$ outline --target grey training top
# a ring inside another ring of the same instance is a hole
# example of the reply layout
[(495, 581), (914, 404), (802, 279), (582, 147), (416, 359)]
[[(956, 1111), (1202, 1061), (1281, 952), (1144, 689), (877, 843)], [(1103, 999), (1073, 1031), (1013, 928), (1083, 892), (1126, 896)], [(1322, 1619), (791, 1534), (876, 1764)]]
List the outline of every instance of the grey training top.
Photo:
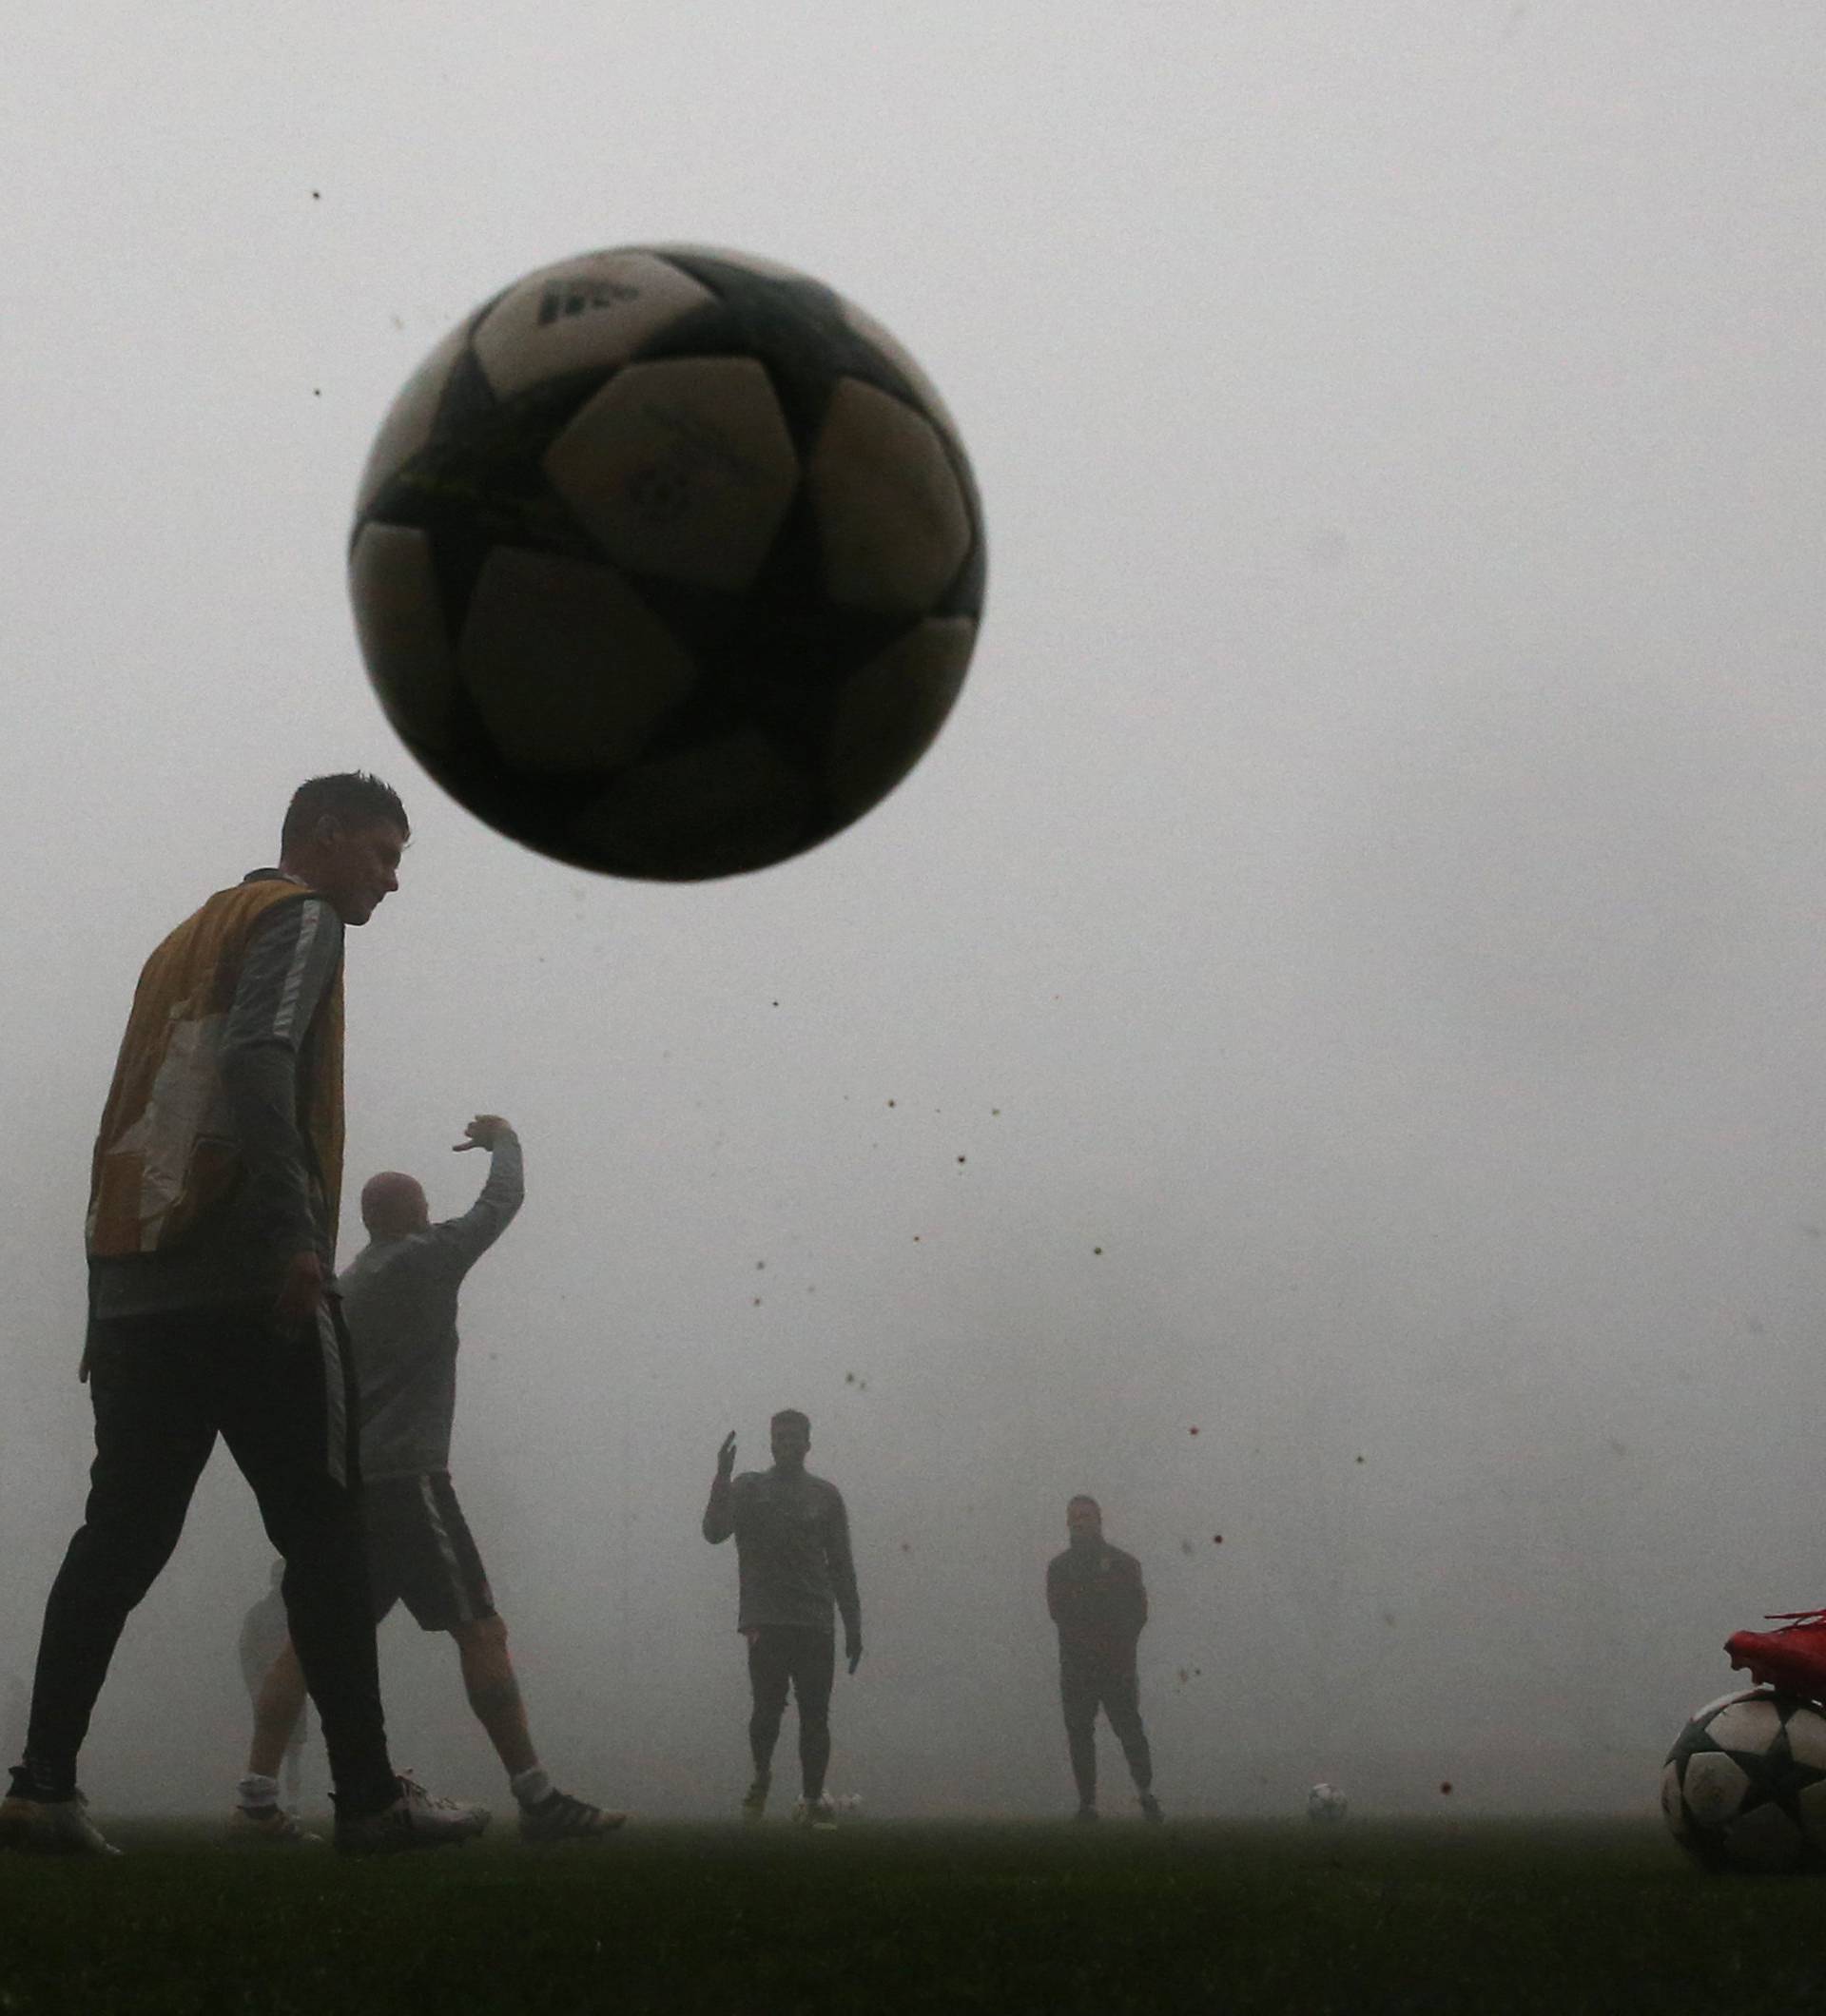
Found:
[(456, 1398), (456, 1314), (459, 1288), (470, 1268), (499, 1236), (521, 1206), (523, 1195), (522, 1152), (516, 1134), (503, 1132), (492, 1151), (489, 1175), (476, 1201), (466, 1213), (404, 1237), (371, 1241), (341, 1274), (338, 1283), (355, 1359), (359, 1396), (361, 1475), (368, 1482), (447, 1470)]
[[(333, 1267), (335, 1230), (299, 1111), (301, 1085), (308, 1076), (316, 1013), (342, 958), (343, 924), (327, 899), (302, 892), (299, 901), (276, 905), (260, 924), (246, 951), (221, 1040), (218, 1064), (226, 1115), (240, 1155), (243, 1176), (223, 1207), (208, 1213), (169, 1251), (90, 1261), (91, 1314), (102, 1319), (169, 1309), (273, 1299), (292, 1256), (316, 1247), (326, 1275)], [(245, 881), (295, 880), (275, 870), (255, 870)]]
[(739, 1584), (738, 1630), (787, 1624), (832, 1632), (833, 1604), (842, 1614), (848, 1638), (861, 1637), (860, 1607), (845, 1502), (836, 1486), (806, 1472), (789, 1475), (771, 1469), (736, 1475), (726, 1488), (713, 1487), (701, 1528), (707, 1540), (717, 1543), (733, 1533), (737, 1547)]

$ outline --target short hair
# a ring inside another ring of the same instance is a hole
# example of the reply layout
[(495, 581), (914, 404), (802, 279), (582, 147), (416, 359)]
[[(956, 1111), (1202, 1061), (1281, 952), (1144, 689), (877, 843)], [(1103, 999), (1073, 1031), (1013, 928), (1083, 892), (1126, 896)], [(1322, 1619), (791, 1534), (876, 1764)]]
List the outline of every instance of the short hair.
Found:
[(397, 825), (403, 837), (410, 838), (409, 823), (398, 792), (371, 773), (359, 771), (328, 774), (307, 780), (294, 792), (282, 824), (282, 852), (303, 843), (320, 818), (328, 815), (356, 826), (383, 821)]
[(1088, 1493), (1074, 1494), (1068, 1501), (1068, 1512), (1072, 1505), (1087, 1504), (1100, 1513), (1101, 1509), (1099, 1502)]
[(770, 1427), (785, 1423), (795, 1424), (804, 1428), (808, 1435), (810, 1431), (810, 1424), (808, 1416), (802, 1411), (794, 1408), (787, 1408), (775, 1412), (770, 1418)]

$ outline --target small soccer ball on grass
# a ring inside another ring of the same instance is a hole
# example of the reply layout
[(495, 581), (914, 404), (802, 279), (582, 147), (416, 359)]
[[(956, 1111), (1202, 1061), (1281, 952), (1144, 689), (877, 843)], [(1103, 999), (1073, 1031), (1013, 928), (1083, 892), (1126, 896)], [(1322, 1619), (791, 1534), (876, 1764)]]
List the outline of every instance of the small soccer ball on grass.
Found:
[(1758, 1689), (1729, 1695), (1699, 1710), (1678, 1736), (1664, 1763), (1661, 1784), (1662, 1814), (1680, 1845), (1706, 1869), (1783, 1871), (1819, 1866), (1826, 1857), (1826, 1715), (1798, 1697)]
[(1316, 1824), (1331, 1826), (1341, 1823), (1347, 1817), (1349, 1803), (1346, 1794), (1340, 1787), (1322, 1781), (1311, 1787), (1307, 1799), (1307, 1813), (1309, 1820)]
[(918, 365), (886, 330), (815, 279), (732, 252), (656, 244), (584, 254), (529, 274), (464, 319), (429, 355), (385, 416), (361, 477), (348, 561), (362, 655), (389, 720), (431, 774), (469, 809), (513, 839), (574, 865), (623, 876), (686, 882), (764, 867), (812, 847), (867, 811), (902, 780), (933, 740), (958, 695), (977, 637), (986, 574), (982, 524), (971, 467), (954, 422)]

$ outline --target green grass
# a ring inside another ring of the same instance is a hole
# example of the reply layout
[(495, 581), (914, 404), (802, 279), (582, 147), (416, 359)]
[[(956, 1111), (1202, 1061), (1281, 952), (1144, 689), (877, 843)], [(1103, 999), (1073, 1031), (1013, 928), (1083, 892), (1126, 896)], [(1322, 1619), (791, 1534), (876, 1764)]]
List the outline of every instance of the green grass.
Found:
[(1380, 1826), (1352, 1821), (1334, 1832), (1281, 1825), (1178, 1823), (1164, 1829), (854, 1824), (831, 1836), (803, 1837), (786, 1828), (637, 1826), (612, 1844), (538, 1854), (505, 1840), (379, 1863), (224, 1849), (195, 1828), (119, 1827), (126, 1858), (103, 1865), (0, 1857), (0, 2016), (53, 2011), (262, 2012), (588, 2010), (756, 2012), (941, 2010), (1349, 2012), (1656, 2011), (1826, 2011), (1826, 1887), (1816, 1879), (1703, 1878), (1681, 1863), (1658, 1824)]

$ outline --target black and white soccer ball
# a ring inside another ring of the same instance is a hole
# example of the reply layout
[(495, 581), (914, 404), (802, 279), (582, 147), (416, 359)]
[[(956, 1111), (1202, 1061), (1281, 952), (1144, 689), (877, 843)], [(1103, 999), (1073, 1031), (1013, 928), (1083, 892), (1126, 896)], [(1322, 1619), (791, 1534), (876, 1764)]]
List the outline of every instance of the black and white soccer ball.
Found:
[(1662, 1768), (1662, 1812), (1677, 1841), (1708, 1870), (1788, 1871), (1819, 1866), (1826, 1857), (1826, 1714), (1796, 1696), (1759, 1688), (1727, 1696), (1697, 1711), (1677, 1738)]
[(791, 269), (727, 251), (660, 244), (587, 253), (529, 274), (467, 317), (430, 354), (385, 416), (360, 481), (348, 561), (357, 629), (370, 675), (390, 721), (432, 775), (468, 808), (512, 838), (571, 863), (616, 875), (683, 882), (750, 870), (799, 854), (854, 821), (900, 783), (938, 732), (962, 687), (981, 615), (986, 556), (977, 488), (958, 430), (921, 368), (885, 329), (824, 284)]
[(1349, 1807), (1348, 1796), (1342, 1789), (1329, 1782), (1322, 1781), (1311, 1786), (1308, 1793), (1306, 1810), (1309, 1820), (1320, 1825), (1337, 1825), (1347, 1817)]

